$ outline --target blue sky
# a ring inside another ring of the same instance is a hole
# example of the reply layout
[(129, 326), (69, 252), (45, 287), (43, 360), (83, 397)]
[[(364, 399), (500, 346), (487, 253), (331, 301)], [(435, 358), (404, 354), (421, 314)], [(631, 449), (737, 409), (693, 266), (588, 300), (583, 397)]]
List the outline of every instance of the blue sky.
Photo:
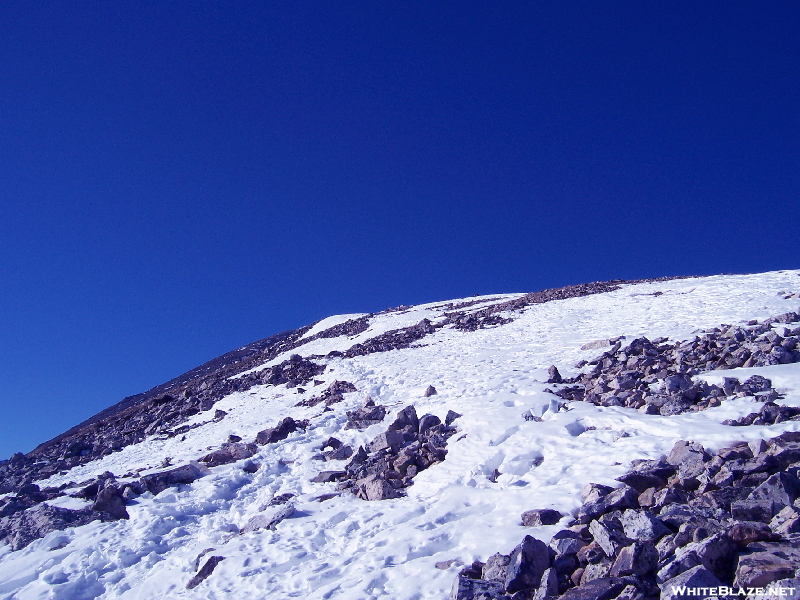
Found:
[(338, 313), (376, 311), (391, 306), (488, 293), (525, 291), (603, 279), (771, 270), (798, 267), (795, 243), (800, 217), (800, 8), (793, 3), (445, 2), (60, 2), (7, 0), (0, 8), (0, 458), (37, 445), (125, 396), (148, 389), (237, 346)]

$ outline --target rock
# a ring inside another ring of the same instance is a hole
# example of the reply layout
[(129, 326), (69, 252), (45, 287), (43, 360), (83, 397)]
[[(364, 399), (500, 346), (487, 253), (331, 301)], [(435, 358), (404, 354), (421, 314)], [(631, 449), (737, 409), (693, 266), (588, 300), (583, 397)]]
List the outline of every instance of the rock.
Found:
[(616, 478), (616, 480), (628, 485), (633, 488), (636, 492), (640, 494), (651, 488), (659, 488), (666, 485), (666, 481), (652, 472), (632, 470), (620, 477)]
[(11, 551), (21, 550), (35, 540), (45, 536), (50, 532), (83, 525), (96, 520), (103, 519), (103, 514), (86, 509), (76, 510), (55, 507), (42, 503), (31, 508), (0, 519), (0, 538), (9, 544)]
[(611, 569), (610, 574), (611, 577), (617, 577), (630, 575), (637, 576), (646, 576), (655, 572), (659, 562), (659, 555), (654, 545), (650, 542), (636, 542), (621, 549)]
[(396, 452), (403, 443), (403, 436), (396, 431), (390, 429), (378, 435), (367, 445), (366, 450), (371, 453), (377, 452), (384, 449), (389, 449), (393, 452)]
[(541, 577), (540, 583), (536, 591), (532, 596), (533, 600), (544, 600), (547, 598), (557, 596), (559, 591), (558, 579), (556, 569), (552, 568), (548, 568), (544, 572)]
[(323, 453), (323, 456), (326, 461), (339, 460), (344, 460), (348, 458), (353, 455), (353, 450), (351, 446), (347, 445), (342, 445), (337, 448)]
[(410, 405), (399, 411), (393, 423), (389, 425), (388, 430), (396, 432), (405, 431), (413, 431), (414, 433), (418, 433), (420, 424), (419, 419), (414, 406)]
[(523, 526), (530, 527), (536, 527), (556, 524), (563, 516), (559, 511), (548, 509), (536, 509), (524, 512), (521, 517)]
[(91, 510), (95, 511), (106, 512), (113, 520), (129, 519), (129, 515), (126, 510), (125, 505), (125, 501), (122, 495), (122, 490), (114, 484), (110, 484), (105, 487), (99, 492)]
[(334, 481), (343, 478), (347, 475), (347, 471), (321, 471), (318, 475), (311, 479), (311, 482), (318, 483), (326, 483)]
[(359, 497), (369, 501), (373, 501), (396, 498), (400, 495), (385, 479), (376, 475), (369, 475), (369, 476), (356, 482), (356, 484), (360, 491)]
[(593, 502), (605, 496), (615, 489), (611, 487), (595, 483), (587, 483), (581, 491), (581, 498), (584, 503)]
[(638, 508), (638, 496), (632, 487), (624, 485), (593, 502), (587, 502), (582, 505), (578, 512), (577, 519), (582, 523), (586, 523), (608, 512), (616, 510), (622, 510), (628, 508)]
[(743, 555), (739, 557), (735, 575), (734, 585), (742, 587), (763, 587), (778, 580), (794, 576), (797, 565), (783, 558), (767, 552), (758, 552), (751, 554)]
[(733, 573), (733, 560), (737, 550), (737, 546), (727, 533), (719, 533), (697, 542), (690, 543), (675, 554), (679, 558), (685, 554), (693, 552), (698, 558), (703, 566), (721, 580), (729, 580)]
[(482, 570), (482, 578), (486, 580), (496, 580), (504, 583), (507, 575), (507, 567), (510, 561), (510, 556), (497, 553), (488, 558)]
[(216, 567), (225, 558), (221, 556), (211, 556), (196, 575), (187, 583), (186, 588), (188, 589), (192, 589), (198, 586), (203, 581), (211, 575)]
[(188, 484), (203, 476), (209, 472), (208, 468), (196, 462), (190, 462), (190, 463), (167, 471), (146, 475), (139, 480), (154, 496), (158, 494), (169, 487), (181, 484)]
[(510, 596), (504, 593), (503, 583), (491, 581), (478, 580), (459, 575), (455, 580), (449, 596), (449, 600), (511, 600)]
[(746, 499), (737, 501), (731, 503), (731, 513), (734, 519), (745, 521), (757, 521), (767, 523), (772, 519), (774, 513), (773, 508), (773, 502), (769, 500)]
[(753, 375), (744, 382), (741, 386), (744, 391), (749, 395), (754, 395), (759, 392), (767, 391), (772, 388), (772, 382), (767, 378), (757, 375)]
[(601, 546), (595, 540), (593, 542), (583, 547), (576, 553), (577, 557), (581, 564), (595, 564), (601, 562), (606, 556), (606, 555)]
[(549, 567), (549, 554), (547, 546), (539, 540), (530, 536), (525, 536), (523, 540), (511, 553), (506, 573), (505, 590), (511, 593), (527, 588), (539, 586), (543, 572)]
[(734, 543), (741, 547), (746, 546), (751, 543), (761, 541), (775, 541), (781, 537), (774, 533), (767, 524), (760, 522), (744, 521), (740, 521), (731, 526), (727, 531), (728, 535)]
[(647, 511), (629, 509), (622, 512), (621, 522), (625, 536), (634, 540), (655, 542), (670, 532), (669, 528), (664, 525), (664, 523)]
[(663, 382), (662, 387), (665, 393), (670, 394), (676, 394), (688, 390), (692, 385), (691, 379), (688, 375), (682, 374), (677, 374), (666, 377)]
[(705, 451), (701, 445), (695, 442), (681, 440), (676, 442), (666, 460), (669, 464), (682, 467), (688, 464), (695, 464), (698, 462), (703, 463), (706, 459)]
[(621, 522), (618, 518), (606, 515), (600, 519), (592, 521), (588, 527), (595, 540), (601, 547), (608, 558), (613, 559), (621, 548), (630, 544), (632, 540), (625, 536)]
[(455, 420), (462, 416), (462, 415), (454, 411), (450, 410), (449, 409), (446, 415), (445, 422), (446, 426), (450, 426)]
[(560, 384), (563, 380), (556, 366), (553, 365), (548, 368), (548, 376), (547, 383), (552, 384)]
[(229, 442), (222, 445), (220, 449), (213, 452), (199, 459), (199, 462), (205, 463), (207, 466), (212, 467), (227, 464), (249, 458), (257, 453), (257, 444), (244, 444), (233, 442)]
[(418, 428), (420, 435), (422, 435), (431, 428), (441, 423), (441, 420), (437, 416), (433, 415), (425, 415), (419, 420), (419, 424)]
[(447, 570), (451, 568), (454, 564), (458, 562), (457, 559), (448, 559), (450, 560), (436, 562), (434, 567), (440, 570)]
[(567, 555), (575, 554), (586, 545), (578, 536), (571, 538), (553, 538), (548, 546), (555, 552), (557, 558), (558, 556)]
[[(721, 581), (702, 565), (698, 565), (660, 584), (660, 600), (676, 600), (686, 597), (686, 588), (706, 588), (717, 587), (721, 585)], [(704, 598), (713, 594), (699, 594), (698, 596)]]
[(376, 406), (372, 398), (367, 397), (364, 404), (357, 410), (347, 412), (348, 422), (345, 428), (349, 429), (353, 428), (362, 429), (380, 422), (385, 418), (386, 412), (386, 408), (382, 406)]
[(560, 596), (560, 600), (610, 600), (618, 595), (626, 586), (626, 580), (620, 578), (606, 577), (598, 578), (570, 589)]
[(437, 391), (435, 387), (431, 385), (429, 385), (426, 389), (423, 395), (425, 397), (429, 397), (435, 395), (437, 395)]
[(286, 417), (275, 427), (266, 429), (259, 432), (256, 438), (255, 443), (259, 445), (264, 445), (277, 442), (287, 438), (292, 433), (305, 424), (297, 422), (290, 417)]
[(767, 480), (756, 488), (748, 497), (749, 500), (764, 500), (772, 502), (773, 510), (773, 514), (777, 514), (781, 510), (783, 506), (790, 506), (800, 495), (800, 481), (794, 476), (786, 472), (780, 472), (770, 476)]
[(248, 520), (244, 527), (240, 531), (242, 534), (263, 529), (275, 530), (278, 524), (295, 513), (296, 509), (294, 503), (286, 503), (278, 510), (271, 514), (262, 514), (256, 515)]

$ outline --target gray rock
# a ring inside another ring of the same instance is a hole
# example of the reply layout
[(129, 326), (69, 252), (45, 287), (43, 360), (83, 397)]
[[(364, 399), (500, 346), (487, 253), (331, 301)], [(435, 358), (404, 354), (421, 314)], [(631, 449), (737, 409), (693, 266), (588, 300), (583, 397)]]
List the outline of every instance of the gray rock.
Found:
[(559, 591), (557, 572), (554, 568), (547, 568), (544, 572), (541, 578), (540, 583), (533, 595), (533, 600), (544, 600), (547, 598), (557, 596)]
[(510, 561), (510, 556), (497, 553), (488, 558), (482, 570), (482, 578), (486, 580), (496, 580), (504, 583), (506, 578), (508, 565)]
[(560, 600), (610, 600), (615, 597), (626, 587), (627, 581), (621, 578), (604, 577), (592, 580), (585, 584), (567, 590), (560, 598)]
[(745, 521), (757, 521), (767, 523), (772, 519), (774, 513), (773, 508), (773, 502), (770, 500), (760, 499), (748, 499), (731, 502), (731, 513), (734, 519)]
[(371, 453), (386, 449), (390, 449), (395, 453), (403, 443), (403, 436), (396, 431), (390, 429), (376, 436), (367, 446), (366, 450)]
[(601, 546), (607, 557), (613, 559), (621, 548), (630, 544), (632, 540), (627, 537), (624, 533), (623, 527), (619, 519), (606, 515), (600, 519), (592, 521), (589, 526), (589, 529), (596, 542)]
[(347, 471), (321, 471), (318, 475), (311, 479), (311, 482), (318, 483), (326, 483), (334, 481), (343, 478), (347, 475)]
[(449, 596), (449, 600), (511, 600), (511, 597), (505, 593), (502, 583), (495, 581), (478, 580), (459, 575), (455, 580)]
[(548, 376), (547, 383), (554, 384), (560, 384), (563, 380), (556, 366), (553, 365), (548, 368)]
[(615, 489), (611, 487), (595, 483), (587, 483), (581, 491), (581, 498), (583, 502), (594, 502), (605, 496)]
[(765, 587), (769, 584), (781, 579), (793, 577), (797, 564), (771, 553), (763, 552), (757, 552), (752, 554), (743, 555), (739, 557), (735, 575), (734, 585), (744, 587)]
[(428, 430), (432, 427), (440, 424), (441, 420), (437, 416), (433, 415), (425, 415), (419, 419), (419, 427), (418, 427), (420, 435), (424, 434)]
[(197, 574), (187, 583), (186, 588), (188, 589), (192, 589), (198, 586), (203, 581), (209, 577), (213, 572), (218, 564), (225, 558), (221, 556), (211, 556), (206, 562)]
[(191, 483), (209, 473), (209, 469), (203, 465), (193, 461), (185, 465), (180, 466), (170, 470), (147, 475), (140, 479), (141, 484), (154, 495), (158, 494), (169, 487), (178, 485)]
[(585, 502), (578, 511), (577, 517), (580, 523), (586, 523), (608, 512), (616, 510), (623, 510), (629, 508), (638, 508), (638, 495), (632, 487), (625, 485), (615, 490), (593, 502)]
[(375, 501), (400, 497), (398, 491), (390, 485), (388, 481), (377, 475), (370, 475), (365, 478), (359, 480), (355, 483), (358, 489), (358, 496), (365, 500), (371, 501)]
[(429, 385), (426, 389), (423, 395), (425, 397), (429, 397), (437, 394), (437, 391), (435, 387), (431, 385)]
[(389, 430), (396, 431), (409, 430), (415, 432), (419, 432), (419, 419), (414, 406), (410, 405), (399, 411), (394, 421), (388, 428)]
[(539, 586), (543, 572), (549, 567), (549, 554), (548, 547), (541, 541), (530, 536), (525, 536), (523, 540), (511, 553), (506, 575), (505, 588), (507, 592), (512, 593), (527, 588)]
[(631, 575), (636, 576), (647, 576), (656, 571), (659, 561), (659, 555), (654, 545), (650, 542), (637, 542), (621, 549), (610, 571), (610, 576), (614, 577), (627, 576)]
[(99, 511), (107, 513), (113, 520), (125, 519), (129, 519), (129, 515), (125, 507), (125, 501), (122, 495), (122, 490), (114, 484), (110, 484), (100, 490), (94, 503), (91, 509), (94, 511)]
[[(660, 584), (660, 600), (675, 600), (686, 597), (685, 588), (701, 588), (718, 587), (723, 583), (702, 565), (698, 565)], [(712, 594), (703, 594), (693, 597), (704, 597), (709, 596)]]
[(725, 532), (715, 534), (703, 540), (688, 544), (677, 552), (675, 556), (679, 558), (688, 553), (694, 553), (705, 568), (721, 580), (729, 580), (733, 573), (733, 560), (738, 549), (736, 544)]
[(772, 502), (774, 509), (773, 514), (777, 514), (784, 506), (790, 506), (800, 495), (800, 481), (794, 476), (786, 472), (780, 472), (770, 476), (767, 480), (756, 488), (747, 499), (754, 500), (767, 500)]
[(448, 410), (445, 420), (445, 425), (449, 426), (457, 419), (463, 415), (451, 410)]
[(266, 429), (259, 432), (256, 437), (255, 443), (259, 445), (263, 445), (280, 441), (287, 438), (288, 436), (299, 428), (302, 428), (304, 424), (296, 421), (290, 417), (286, 417), (275, 427)]
[(42, 503), (32, 508), (0, 519), (0, 539), (4, 539), (9, 545), (12, 551), (16, 551), (25, 547), (35, 540), (45, 536), (50, 532), (83, 525), (103, 518), (103, 514), (86, 509), (76, 510), (55, 507)]
[(628, 538), (640, 541), (650, 541), (655, 542), (665, 535), (670, 533), (669, 528), (665, 526), (663, 522), (649, 512), (648, 511), (628, 509), (622, 513), (621, 521), (624, 533)]
[(255, 531), (262, 529), (275, 530), (278, 524), (295, 513), (296, 509), (294, 503), (288, 503), (281, 506), (281, 508), (270, 514), (262, 514), (256, 515), (250, 519), (240, 531), (240, 533), (245, 533)]
[(583, 585), (593, 580), (608, 577), (614, 562), (604, 557), (600, 562), (590, 563), (585, 566), (580, 578), (579, 584)]
[(528, 527), (536, 527), (557, 524), (563, 516), (561, 512), (551, 509), (535, 509), (524, 512), (521, 516), (522, 525)]

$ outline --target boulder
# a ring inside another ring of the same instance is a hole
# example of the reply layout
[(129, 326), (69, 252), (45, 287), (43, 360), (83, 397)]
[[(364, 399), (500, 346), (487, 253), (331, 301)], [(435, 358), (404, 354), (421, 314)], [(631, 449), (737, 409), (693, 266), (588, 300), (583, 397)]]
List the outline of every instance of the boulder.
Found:
[(30, 509), (0, 519), (0, 538), (9, 544), (11, 550), (15, 551), (25, 547), (35, 540), (45, 536), (50, 532), (83, 525), (93, 521), (103, 519), (103, 514), (86, 509), (74, 510), (56, 507), (41, 503)]
[(505, 582), (507, 572), (507, 568), (510, 561), (510, 556), (497, 553), (488, 558), (482, 570), (482, 578), (486, 580), (494, 580), (502, 582)]
[(299, 428), (305, 424), (297, 422), (290, 417), (286, 417), (275, 427), (266, 429), (258, 432), (255, 443), (259, 445), (263, 445), (280, 441), (287, 438), (288, 436)]
[(670, 532), (669, 528), (665, 526), (663, 522), (649, 512), (644, 510), (640, 510), (628, 509), (623, 512), (620, 520), (623, 527), (624, 535), (631, 539), (639, 541), (647, 541), (656, 542), (662, 537)]
[(211, 556), (196, 575), (187, 583), (186, 588), (188, 589), (192, 589), (198, 586), (203, 581), (210, 576), (216, 567), (225, 558), (221, 556)]
[(140, 479), (141, 484), (154, 495), (158, 494), (169, 487), (175, 486), (181, 484), (189, 484), (202, 477), (209, 472), (208, 468), (194, 461), (187, 464), (167, 471), (146, 475)]
[(577, 517), (580, 523), (587, 523), (596, 518), (608, 512), (616, 510), (623, 510), (629, 508), (638, 508), (638, 495), (632, 487), (624, 485), (593, 502), (585, 502), (578, 511)]
[(563, 516), (561, 512), (551, 509), (535, 509), (524, 512), (521, 516), (522, 525), (528, 527), (536, 527), (556, 524)]
[(742, 587), (765, 587), (769, 584), (778, 580), (794, 576), (797, 564), (771, 553), (763, 552), (754, 553), (740, 556), (736, 569), (734, 585)]
[(506, 594), (502, 583), (495, 581), (489, 581), (473, 579), (460, 575), (455, 580), (449, 596), (449, 600), (511, 600), (511, 596)]
[(293, 515), (296, 511), (295, 505), (292, 503), (281, 504), (281, 508), (271, 514), (262, 514), (256, 515), (250, 519), (240, 531), (240, 533), (245, 533), (255, 531), (262, 529), (275, 530), (279, 523)]
[(114, 520), (129, 519), (129, 515), (125, 507), (125, 501), (122, 495), (122, 489), (113, 484), (110, 484), (99, 491), (91, 510), (106, 513)]
[[(721, 585), (721, 581), (702, 565), (698, 565), (660, 584), (660, 600), (676, 600), (687, 597), (686, 588), (706, 588), (717, 587)], [(692, 594), (693, 597), (705, 597), (710, 596), (713, 594)]]
[(570, 589), (560, 596), (560, 600), (610, 600), (615, 597), (626, 587), (627, 581), (621, 578), (606, 577), (591, 580), (589, 582)]
[(650, 542), (636, 542), (621, 549), (611, 569), (610, 574), (611, 577), (629, 576), (647, 576), (656, 571), (659, 561), (659, 555), (654, 545)]
[(588, 527), (594, 539), (601, 547), (608, 558), (613, 559), (617, 554), (621, 548), (630, 544), (632, 540), (627, 537), (624, 533), (623, 527), (619, 519), (610, 515), (605, 515), (599, 519), (592, 521)]
[(507, 592), (512, 593), (527, 588), (539, 586), (543, 572), (549, 567), (549, 554), (548, 547), (541, 541), (530, 536), (525, 536), (523, 540), (511, 553), (506, 572), (505, 588)]

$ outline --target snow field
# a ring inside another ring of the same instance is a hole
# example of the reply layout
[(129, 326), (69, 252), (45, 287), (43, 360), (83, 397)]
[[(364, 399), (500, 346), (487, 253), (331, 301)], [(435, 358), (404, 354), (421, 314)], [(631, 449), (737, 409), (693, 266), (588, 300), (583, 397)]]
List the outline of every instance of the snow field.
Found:
[[(579, 491), (589, 480), (612, 485), (635, 458), (658, 458), (679, 439), (694, 439), (711, 448), (800, 429), (800, 422), (789, 422), (769, 427), (726, 427), (720, 422), (756, 411), (760, 405), (746, 399), (729, 400), (714, 409), (670, 417), (646, 415), (623, 408), (571, 403), (568, 411), (552, 412), (545, 370), (554, 363), (565, 377), (579, 372), (572, 365), (603, 350), (580, 351), (586, 342), (615, 336), (689, 339), (693, 331), (798, 310), (798, 300), (784, 300), (777, 293), (800, 291), (800, 272), (786, 271), (754, 275), (724, 276), (632, 285), (613, 292), (531, 306), (510, 314), (513, 323), (472, 333), (443, 328), (419, 341), (419, 347), (346, 359), (325, 360), (324, 384), (304, 392), (263, 386), (229, 396), (214, 406), (228, 412), (225, 418), (168, 440), (152, 438), (50, 480), (46, 484), (85, 480), (107, 470), (120, 476), (136, 469), (156, 470), (166, 456), (175, 464), (199, 458), (234, 433), (250, 442), (258, 431), (288, 416), (311, 419), (311, 426), (278, 443), (263, 447), (255, 458), (263, 467), (251, 476), (235, 464), (218, 467), (192, 485), (169, 489), (154, 497), (148, 492), (127, 508), (132, 519), (55, 532), (15, 553), (0, 544), (0, 600), (193, 598), (213, 600), (234, 597), (271, 598), (423, 600), (446, 597), (456, 573), (464, 564), (512, 549), (527, 532), (546, 541), (560, 526), (522, 528), (519, 514), (532, 508), (554, 508), (567, 515), (580, 505)], [(347, 495), (320, 502), (318, 496), (335, 492), (335, 485), (309, 482), (320, 470), (334, 470), (342, 463), (313, 460), (323, 442), (332, 435), (356, 448), (384, 430), (397, 411), (412, 403), (420, 415), (430, 412), (443, 418), (449, 409), (464, 415), (454, 423), (460, 431), (449, 440), (447, 460), (420, 473), (405, 498), (369, 503)], [(340, 351), (388, 330), (442, 318), (441, 302), (372, 317), (369, 330), (356, 337), (316, 340), (295, 350), (304, 355)], [(786, 393), (785, 404), (800, 405), (800, 363), (704, 374), (712, 384), (725, 376), (765, 375)], [(274, 530), (237, 534), (251, 516), (277, 509), (267, 506), (273, 495), (294, 493), (297, 512)], [(368, 394), (394, 414), (364, 431), (344, 430), (345, 411), (357, 408)], [(330, 412), (293, 405), (320, 392), (335, 379), (351, 381), (358, 388)], [(211, 576), (192, 591), (184, 587), (195, 571), (196, 556), (209, 547), (224, 558)], [(457, 559), (448, 571), (436, 569), (435, 562)], [(525, 421), (521, 414), (533, 410), (543, 421)], [(438, 395), (422, 398), (426, 386), (435, 385)], [(501, 473), (494, 483), (490, 478), (496, 468)], [(519, 295), (503, 295), (497, 303)], [(211, 418), (201, 413), (196, 423)]]

